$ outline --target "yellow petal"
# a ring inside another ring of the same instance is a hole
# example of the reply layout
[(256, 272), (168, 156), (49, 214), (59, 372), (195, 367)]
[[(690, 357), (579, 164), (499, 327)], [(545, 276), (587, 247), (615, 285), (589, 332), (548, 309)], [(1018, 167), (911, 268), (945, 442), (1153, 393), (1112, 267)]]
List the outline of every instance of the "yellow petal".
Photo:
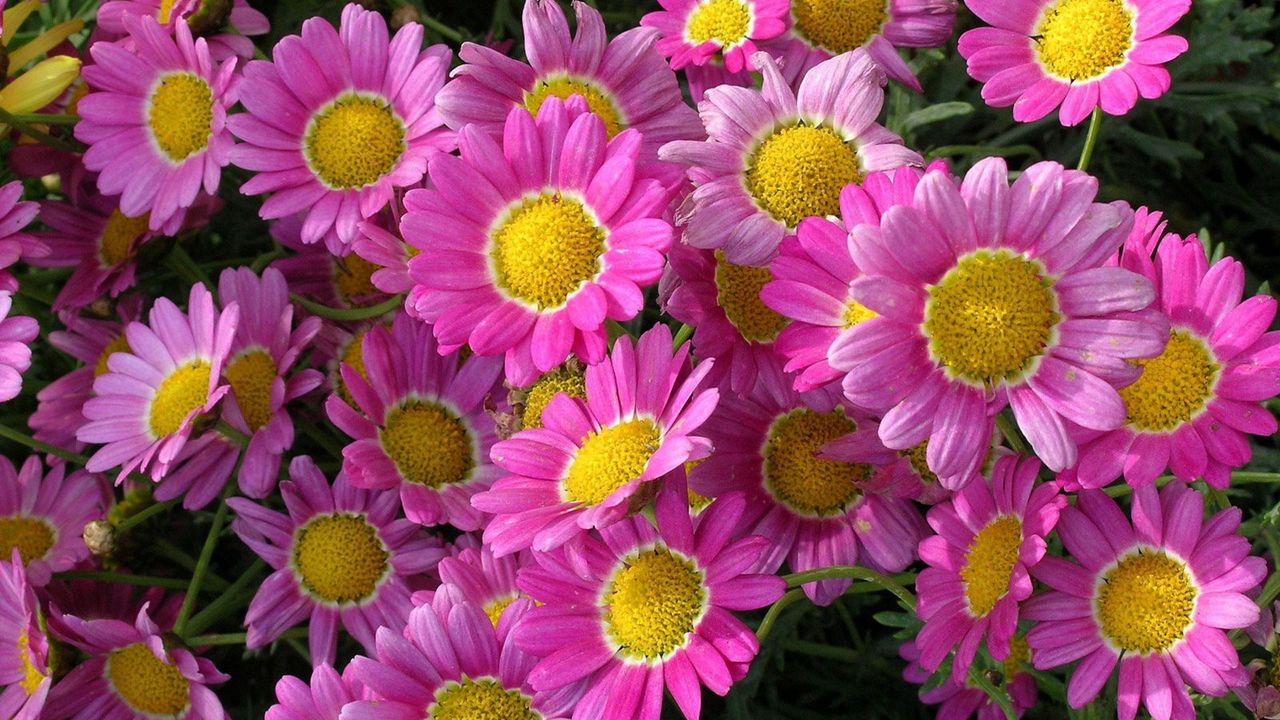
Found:
[(84, 26), (84, 21), (78, 19), (62, 23), (52, 28), (21, 47), (10, 52), (9, 57), (10, 62), (8, 74), (12, 77), (18, 73), (20, 69), (36, 58), (44, 54), (64, 41), (70, 36), (82, 30)]
[(12, 114), (28, 114), (38, 111), (60, 96), (65, 90), (79, 76), (81, 61), (77, 58), (62, 56), (56, 56), (42, 61), (0, 90), (0, 107)]
[(40, 0), (26, 0), (3, 12), (3, 33), (0, 37), (0, 42), (7, 46), (10, 41), (20, 26), (41, 4)]

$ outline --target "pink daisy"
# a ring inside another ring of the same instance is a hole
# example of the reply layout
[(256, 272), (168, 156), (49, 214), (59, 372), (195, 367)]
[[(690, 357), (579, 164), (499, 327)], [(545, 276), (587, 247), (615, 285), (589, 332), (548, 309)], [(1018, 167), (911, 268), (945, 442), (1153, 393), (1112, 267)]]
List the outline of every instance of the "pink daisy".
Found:
[(0, 457), (0, 555), (8, 556), (11, 550), (17, 551), (32, 583), (39, 587), (48, 583), (52, 573), (69, 570), (90, 554), (81, 536), (85, 525), (90, 521), (104, 517), (101, 486), (96, 477), (79, 469), (68, 475), (65, 462), (52, 466), (46, 475), (39, 455), (27, 457), (18, 473), (7, 458)]
[(587, 692), (573, 709), (574, 720), (657, 720), (666, 688), (687, 719), (696, 720), (701, 712), (701, 684), (722, 697), (734, 682), (744, 677), (760, 647), (755, 635), (731, 613), (752, 610), (774, 603), (786, 588), (781, 577), (744, 572), (758, 561), (772, 540), (756, 536), (737, 539), (731, 534), (745, 509), (741, 495), (721, 496), (699, 516), (696, 526), (690, 515), (685, 483), (677, 479), (665, 484), (657, 499), (656, 527), (641, 515), (603, 530), (601, 539), (585, 535), (581, 559), (573, 560), (562, 551), (535, 554), (536, 564), (520, 571), (520, 587), (539, 604), (514, 631), (520, 648), (543, 657), (528, 677), (535, 690), (554, 690), (587, 678)]
[(254, 56), (254, 45), (250, 37), (266, 34), (271, 28), (265, 15), (249, 6), (247, 0), (234, 0), (230, 3), (205, 0), (111, 0), (101, 5), (96, 16), (97, 27), (104, 32), (118, 35), (126, 32), (125, 15), (142, 15), (154, 17), (162, 27), (171, 30), (181, 20), (186, 22), (196, 34), (206, 37), (212, 59), (218, 61), (234, 56), (246, 60)]
[(736, 395), (748, 395), (760, 377), (781, 374), (782, 359), (775, 350), (775, 341), (788, 326), (789, 320), (762, 303), (761, 289), (774, 278), (769, 268), (740, 265), (728, 261), (723, 251), (702, 250), (678, 243), (671, 250), (660, 288), (659, 298), (662, 309), (673, 318), (694, 328), (691, 344), (699, 360), (713, 359), (716, 365), (708, 380), (710, 384), (727, 386)]
[(289, 250), (298, 253), (272, 262), (271, 267), (278, 269), (284, 276), (291, 292), (329, 307), (346, 308), (361, 308), (379, 304), (387, 299), (387, 294), (373, 283), (372, 277), (380, 267), (347, 247), (335, 254), (322, 244), (305, 244), (300, 236), (306, 216), (295, 214), (281, 219), (271, 224), (270, 233), (273, 239)]
[(15, 397), (21, 392), (22, 376), (31, 366), (31, 344), (40, 332), (36, 319), (20, 316), (14, 317), (8, 316), (12, 306), (12, 294), (8, 291), (0, 291), (0, 403), (7, 402)]
[[(689, 486), (701, 496), (716, 497), (732, 491), (745, 491), (750, 520), (746, 533), (769, 538), (772, 542), (756, 570), (775, 573), (785, 561), (793, 573), (836, 566), (863, 564), (881, 572), (900, 572), (915, 559), (915, 546), (926, 534), (925, 522), (907, 498), (918, 492), (914, 479), (897, 455), (879, 445), (875, 424), (825, 393), (795, 394), (784, 375), (764, 376), (754, 392), (747, 398), (726, 397), (702, 429), (716, 451), (689, 472)], [(803, 586), (814, 603), (827, 606), (850, 586), (851, 580), (830, 580)], [(821, 455), (830, 442), (854, 439), (859, 448), (839, 461)]]
[(1123, 115), (1135, 107), (1138, 97), (1155, 100), (1169, 90), (1171, 79), (1163, 65), (1184, 53), (1189, 45), (1183, 37), (1164, 33), (1191, 9), (1191, 0), (965, 0), (970, 10), (992, 27), (981, 27), (964, 32), (959, 41), (959, 52), (967, 59), (969, 75), (983, 84), (982, 97), (993, 107), (1013, 106), (1014, 120), (1029, 122), (1040, 119), (1060, 106), (1059, 117), (1064, 126), (1076, 125), (1098, 108), (1112, 115)]
[(827, 352), (830, 365), (844, 372), (843, 391), (854, 404), (885, 413), (879, 434), (887, 447), (907, 450), (927, 439), (927, 465), (951, 489), (967, 481), (984, 458), (992, 436), (993, 416), (1006, 402), (1037, 455), (1055, 472), (1075, 464), (1077, 451), (1063, 421), (1105, 431), (1123, 424), (1124, 405), (1112, 382), (1115, 368), (1128, 360), (1157, 356), (1167, 340), (1167, 322), (1150, 305), (1155, 297), (1150, 282), (1134, 272), (1101, 265), (1120, 246), (1132, 225), (1133, 213), (1124, 203), (1096, 204), (1097, 179), (1048, 161), (1032, 165), (1010, 186), (1006, 163), (999, 157), (978, 162), (960, 183), (939, 169), (924, 174), (909, 201), (885, 210), (879, 223), (865, 222), (850, 229), (849, 254), (865, 275), (852, 284), (854, 300), (880, 315), (842, 332)]
[(810, 69), (824, 60), (860, 48), (892, 79), (918, 92), (923, 90), (914, 73), (898, 52), (898, 48), (931, 48), (944, 46), (950, 38), (958, 4), (955, 0), (812, 0), (794, 0), (790, 3), (789, 30), (786, 36), (767, 49), (777, 56), (789, 81), (795, 87)]
[(745, 68), (737, 73), (731, 73), (724, 67), (722, 63), (713, 58), (704, 65), (688, 65), (683, 70), (688, 86), (690, 96), (694, 103), (701, 103), (707, 90), (722, 85), (732, 85), (742, 87), (754, 87), (754, 76), (751, 70)]
[(490, 449), (497, 440), (493, 419), (483, 410), (487, 399), (500, 395), (501, 365), (494, 359), (471, 356), (464, 361), (458, 353), (440, 354), (429, 326), (399, 313), (389, 331), (377, 326), (362, 339), (364, 376), (349, 366), (342, 370), (343, 385), (353, 398), (351, 404), (335, 393), (325, 402), (329, 419), (355, 441), (343, 448), (343, 468), (354, 487), (397, 490), (407, 518), (423, 525), (451, 524), (464, 531), (479, 530), (484, 523), (484, 515), (469, 504), (472, 495), (488, 488), (501, 471), (489, 462)]
[(863, 50), (857, 50), (818, 64), (806, 75), (794, 93), (783, 78), (775, 60), (760, 52), (754, 58), (764, 76), (762, 90), (727, 85), (709, 90), (698, 106), (708, 137), (707, 141), (676, 141), (663, 146), (660, 157), (685, 166), (695, 189), (677, 213), (677, 221), (684, 226), (684, 242), (701, 249), (723, 249), (728, 261), (744, 265), (766, 266), (781, 242), (806, 217), (838, 214), (840, 191), (848, 184), (861, 182), (866, 173), (922, 164), (919, 154), (902, 146), (900, 138), (874, 122), (882, 107), (884, 74)]
[(458, 549), (454, 555), (441, 559), (438, 570), (442, 583), (452, 586), (462, 598), (483, 610), (496, 628), (505, 609), (521, 597), (517, 582), (517, 570), (532, 563), (532, 554), (527, 551), (497, 558), (488, 545)]
[(438, 95), (439, 109), (448, 125), (459, 132), (469, 124), (500, 140), (512, 108), (519, 107), (536, 116), (546, 99), (579, 96), (600, 119), (610, 139), (626, 129), (639, 130), (640, 164), (655, 161), (658, 147), (671, 140), (701, 137), (696, 114), (684, 102), (675, 76), (654, 47), (658, 32), (648, 28), (634, 28), (609, 41), (600, 12), (583, 2), (573, 2), (578, 31), (571, 37), (565, 14), (556, 0), (526, 0), (522, 15), (527, 65), (484, 46), (464, 42), (458, 56), (465, 63), (454, 71), (452, 80)]
[(289, 514), (279, 513), (239, 497), (227, 501), (238, 516), (232, 526), (238, 537), (274, 569), (251, 602), (245, 622), (248, 628), (247, 647), (252, 650), (271, 642), (287, 629), (309, 618), (309, 646), (314, 662), (333, 662), (336, 651), (336, 631), (339, 623), (368, 650), (374, 647), (374, 630), (380, 626), (402, 628), (411, 607), (411, 580), (430, 571), (444, 554), (438, 541), (424, 533), (419, 526), (398, 516), (399, 504), (396, 493), (355, 488), (340, 472), (331, 486), (308, 456), (296, 456), (289, 465), (290, 479), (279, 484)]
[(581, 685), (540, 692), (531, 687), (528, 678), (538, 659), (514, 643), (513, 633), (526, 623), (534, 603), (522, 599), (503, 610), (497, 622), (492, 623), (481, 606), (465, 601), (450, 585), (442, 586), (431, 603), (413, 609), (403, 634), (384, 628), (378, 629), (376, 658), (355, 657), (350, 664), (351, 673), (379, 699), (353, 702), (342, 713), (343, 720), (419, 720), (423, 718), (501, 718), (505, 720), (558, 720), (568, 717), (582, 691)]
[[(937, 720), (968, 720), (976, 714), (977, 720), (1004, 720), (1005, 716), (999, 706), (981, 689), (970, 685), (968, 681), (960, 682), (948, 677), (930, 689), (920, 693), (920, 701), (926, 704), (938, 705)], [(1001, 687), (1007, 692), (1016, 715), (1020, 717), (1036, 704), (1037, 692), (1036, 680), (1022, 668), (1031, 658), (1025, 637), (1014, 637), (1008, 657), (1001, 664)], [(909, 641), (900, 647), (899, 655), (909, 663), (902, 673), (905, 680), (922, 686), (930, 681), (932, 673), (919, 664), (919, 649), (915, 641)]]
[(826, 361), (828, 350), (840, 332), (877, 315), (852, 298), (851, 285), (862, 274), (848, 253), (849, 238), (848, 229), (865, 222), (878, 225), (880, 214), (895, 204), (909, 201), (921, 176), (917, 168), (903, 167), (891, 173), (878, 173), (868, 176), (862, 186), (846, 186), (840, 193), (840, 224), (824, 218), (807, 218), (798, 225), (796, 235), (787, 237), (779, 247), (779, 254), (769, 266), (770, 279), (758, 293), (765, 307), (790, 320), (776, 336), (775, 351), (786, 358), (785, 371), (795, 374), (795, 389), (804, 392), (829, 385), (843, 375)]
[[(379, 222), (363, 222), (358, 226), (359, 232), (352, 245), (353, 253), (376, 268), (370, 275), (369, 280), (372, 285), (383, 293), (390, 294), (408, 293), (413, 288), (413, 281), (408, 269), (409, 260), (421, 252), (418, 248), (405, 242), (397, 233), (386, 229)], [(411, 304), (406, 303), (406, 310), (410, 310)]]
[(28, 233), (20, 232), (36, 217), (40, 209), (39, 204), (29, 201), (21, 201), (23, 186), (19, 180), (0, 186), (0, 291), (14, 292), (18, 289), (17, 280), (6, 270), (23, 257), (40, 256), (47, 254), (48, 249), (34, 237)]
[(225, 720), (225, 712), (217, 696), (207, 685), (225, 682), (228, 678), (207, 659), (193, 655), (189, 650), (166, 642), (161, 630), (152, 620), (145, 605), (132, 624), (115, 619), (85, 620), (68, 614), (57, 625), (65, 629), (58, 638), (89, 656), (52, 688), (42, 717), (48, 720), (100, 720), (104, 718), (164, 717), (179, 720)]
[(729, 73), (737, 73), (751, 69), (747, 62), (757, 50), (756, 42), (775, 38), (785, 31), (788, 0), (658, 0), (663, 10), (649, 13), (639, 21), (642, 26), (656, 28), (661, 34), (654, 47), (668, 59), (671, 69), (678, 70), (690, 65), (701, 66), (718, 58)]
[(104, 445), (91, 457), (85, 469), (100, 473), (119, 466), (118, 483), (136, 469), (159, 481), (166, 476), (193, 432), (196, 418), (211, 411), (230, 388), (222, 382), (222, 368), (229, 355), (238, 321), (238, 306), (231, 305), (217, 312), (210, 292), (201, 285), (192, 286), (186, 314), (165, 297), (158, 298), (149, 315), (149, 323), (131, 322), (124, 331), (129, 350), (112, 353), (107, 359), (108, 372), (94, 379), (94, 397), (84, 403), (83, 414), (87, 421), (76, 433), (78, 441)]
[(0, 561), (0, 648), (4, 648), (0, 658), (0, 716), (14, 720), (38, 720), (44, 707), (52, 681), (49, 654), (49, 643), (41, 622), (39, 606), (32, 587), (27, 579), (19, 553), (15, 547), (11, 561)]
[(1197, 716), (1185, 686), (1207, 695), (1220, 696), (1249, 679), (1225, 630), (1248, 627), (1260, 616), (1258, 606), (1246, 595), (1268, 574), (1265, 560), (1248, 556), (1250, 542), (1236, 534), (1241, 512), (1234, 507), (1203, 522), (1204, 498), (1177, 480), (1158, 493), (1153, 484), (1134, 488), (1130, 523), (1116, 503), (1099, 490), (1081, 491), (1076, 505), (1064, 510), (1058, 528), (1064, 547), (1079, 564), (1053, 557), (1043, 559), (1034, 576), (1052, 589), (1027, 602), (1023, 615), (1039, 623), (1027, 634), (1036, 668), (1044, 670), (1080, 660), (1071, 675), (1066, 694), (1070, 706), (1077, 709), (1092, 701), (1119, 664), (1118, 713), (1121, 720), (1133, 720), (1141, 702), (1154, 718), (1188, 720)]
[(346, 706), (364, 695), (353, 677), (351, 664), (340, 676), (328, 663), (320, 663), (313, 668), (309, 683), (290, 675), (282, 676), (275, 686), (275, 692), (278, 702), (266, 711), (264, 720), (339, 720), (340, 714)]
[(501, 147), (474, 124), (460, 131), (461, 157), (439, 154), (430, 161), (431, 188), (409, 192), (401, 230), (407, 241), (422, 251), (408, 263), (416, 285), (411, 298), (418, 314), (433, 325), (436, 338), (447, 352), (466, 344), (478, 355), (504, 355), (507, 380), (523, 387), (573, 354), (589, 364), (598, 362), (606, 353), (606, 320), (625, 321), (637, 316), (644, 304), (643, 289), (659, 280), (673, 231), (663, 216), (669, 194), (659, 181), (636, 175), (642, 135), (631, 129), (608, 139), (605, 126), (578, 97), (566, 104), (555, 98), (541, 104), (536, 119), (521, 107), (510, 110)]
[(341, 254), (356, 237), (358, 223), (386, 207), (397, 189), (410, 187), (422, 179), (430, 154), (454, 149), (454, 134), (443, 127), (433, 99), (443, 84), (452, 52), (441, 44), (422, 49), (423, 27), (415, 22), (404, 25), (389, 41), (386, 20), (379, 14), (349, 3), (344, 9), (339, 30), (318, 16), (303, 23), (302, 34), (284, 37), (273, 49), (273, 62), (252, 61), (245, 68), (242, 100), (248, 112), (233, 116), (227, 124), (243, 142), (231, 152), (233, 163), (258, 174), (240, 188), (244, 194), (275, 193), (260, 208), (264, 219), (282, 218), (306, 210), (300, 237), (305, 244), (324, 239), (331, 252)]
[(492, 462), (509, 474), (471, 500), (478, 509), (497, 515), (484, 530), (484, 540), (498, 556), (529, 548), (546, 552), (594, 528), (603, 528), (638, 510), (653, 497), (640, 491), (684, 463), (710, 455), (710, 441), (695, 433), (716, 407), (719, 391), (703, 386), (710, 362), (690, 368), (687, 345), (673, 352), (671, 331), (661, 324), (647, 331), (635, 345), (628, 336), (618, 338), (609, 357), (586, 369), (586, 400), (559, 393), (541, 414), (543, 427), (526, 429), (492, 447)]
[(938, 534), (920, 541), (918, 552), (928, 567), (917, 576), (918, 615), (925, 624), (916, 639), (922, 668), (935, 672), (953, 648), (957, 648), (950, 675), (955, 682), (962, 682), (985, 635), (988, 652), (999, 662), (1007, 658), (1019, 618), (1019, 604), (1030, 596), (1033, 587), (1030, 572), (1045, 555), (1047, 538), (1066, 503), (1053, 483), (1036, 483), (1041, 464), (1036, 458), (1005, 455), (996, 461), (989, 484), (981, 475), (963, 487), (950, 501), (932, 507), (927, 516), (929, 524)]
[(1167, 468), (1184, 481), (1202, 478), (1215, 487), (1224, 488), (1229, 484), (1231, 470), (1246, 465), (1253, 454), (1247, 435), (1272, 436), (1277, 430), (1276, 418), (1262, 404), (1280, 393), (1280, 333), (1268, 331), (1276, 315), (1276, 301), (1267, 295), (1241, 300), (1245, 282), (1245, 267), (1230, 257), (1209, 265), (1201, 241), (1164, 233), (1159, 214), (1141, 212), (1143, 228), (1155, 223), (1151, 233), (1134, 229), (1120, 258), (1120, 266), (1144, 275), (1156, 288), (1158, 306), (1171, 321), (1170, 342), (1157, 357), (1141, 362), (1141, 375), (1119, 392), (1126, 409), (1125, 425), (1108, 433), (1081, 433), (1085, 440), (1073, 476), (1083, 487), (1100, 488), (1122, 475), (1131, 486), (1150, 483)]
[(210, 195), (217, 193), (222, 167), (226, 166), (233, 140), (226, 127), (226, 110), (237, 100), (234, 60), (214, 65), (204, 38), (194, 38), (184, 23), (176, 23), (172, 37), (152, 17), (126, 16), (124, 23), (136, 48), (131, 52), (118, 44), (99, 41), (89, 48), (96, 64), (83, 68), (92, 91), (77, 104), (81, 120), (75, 126), (75, 137), (90, 146), (83, 157), (86, 168), (99, 173), (97, 184), (103, 195), (120, 196), (119, 209), (126, 217), (139, 217), (149, 212), (149, 229), (160, 230), (178, 213), (194, 204), (201, 189)]

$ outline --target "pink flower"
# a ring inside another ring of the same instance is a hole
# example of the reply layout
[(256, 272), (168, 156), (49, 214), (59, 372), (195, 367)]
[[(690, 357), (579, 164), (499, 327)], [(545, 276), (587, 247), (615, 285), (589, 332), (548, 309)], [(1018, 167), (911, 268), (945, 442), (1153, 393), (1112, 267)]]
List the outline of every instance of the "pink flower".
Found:
[(7, 556), (11, 550), (17, 551), (32, 584), (42, 586), (50, 582), (51, 573), (70, 570), (90, 554), (81, 536), (87, 522), (105, 517), (101, 487), (98, 477), (77, 469), (68, 475), (65, 462), (52, 466), (46, 474), (39, 455), (30, 455), (17, 473), (8, 458), (0, 458), (0, 554)]
[(688, 66), (702, 66), (718, 59), (731, 74), (751, 69), (748, 61), (757, 50), (756, 41), (772, 40), (786, 30), (787, 0), (658, 0), (663, 10), (646, 14), (640, 21), (641, 26), (656, 28), (661, 34), (654, 47), (668, 59), (672, 70), (679, 70)]
[(49, 643), (41, 622), (39, 605), (25, 574), (19, 552), (15, 547), (9, 561), (0, 561), (0, 649), (0, 712), (0, 716), (14, 720), (36, 720), (47, 715), (41, 715), (52, 683), (49, 653)]

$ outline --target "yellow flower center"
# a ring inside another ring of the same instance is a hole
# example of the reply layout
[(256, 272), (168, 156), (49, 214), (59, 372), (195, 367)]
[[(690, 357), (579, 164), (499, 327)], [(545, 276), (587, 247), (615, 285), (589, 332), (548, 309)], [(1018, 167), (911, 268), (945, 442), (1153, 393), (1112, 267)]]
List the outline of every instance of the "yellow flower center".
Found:
[(170, 23), (172, 17), (172, 13), (176, 0), (161, 0), (161, 2), (157, 12), (157, 19), (160, 24), (166, 24)]
[(494, 599), (484, 606), (484, 611), (493, 626), (497, 627), (503, 612), (518, 598), (514, 594)]
[(118, 352), (130, 353), (131, 349), (126, 336), (122, 334), (108, 342), (99, 356), (94, 367), (94, 376), (95, 378), (108, 372), (109, 368), (107, 362), (110, 356)]
[(337, 259), (332, 263), (334, 288), (339, 297), (350, 305), (372, 304), (376, 300), (369, 297), (381, 293), (373, 283), (370, 276), (381, 267), (373, 264), (353, 252), (344, 257)]
[(114, 209), (109, 217), (104, 227), (99, 243), (99, 258), (103, 267), (112, 267), (132, 258), (135, 250), (134, 242), (149, 229), (149, 212), (134, 218), (127, 217), (118, 209)]
[(292, 560), (302, 585), (312, 594), (327, 602), (335, 604), (358, 603), (374, 594), (380, 582), (389, 570), (389, 553), (377, 533), (377, 529), (366, 520), (364, 515), (345, 513), (318, 515), (296, 531)]
[(188, 157), (205, 149), (212, 132), (213, 110), (212, 91), (207, 82), (192, 73), (178, 72), (163, 77), (151, 96), (148, 114), (148, 123), (157, 145), (172, 162), (179, 163)]
[(1163, 653), (1183, 638), (1191, 623), (1199, 591), (1183, 563), (1162, 551), (1148, 548), (1127, 555), (1103, 575), (1095, 589), (1094, 610), (1103, 634), (1113, 646), (1123, 651), (1142, 654)]
[(928, 441), (926, 440), (910, 448), (899, 452), (899, 454), (907, 459), (914, 471), (918, 474), (922, 481), (928, 484), (934, 484), (938, 483), (938, 476), (929, 469), (927, 462), (927, 451)]
[(613, 137), (626, 127), (625, 120), (609, 93), (601, 89), (591, 81), (561, 76), (540, 80), (531, 91), (526, 92), (524, 100), (525, 107), (535, 118), (547, 97), (555, 97), (564, 100), (576, 95), (586, 101), (590, 111), (602, 120), (609, 138)]
[(973, 617), (983, 617), (992, 611), (998, 600), (1007, 594), (1013, 569), (1019, 556), (1022, 540), (1022, 526), (1019, 518), (1011, 516), (1001, 516), (991, 522), (978, 532), (966, 551), (964, 564), (960, 572), (970, 613)]
[(382, 99), (348, 93), (338, 98), (312, 119), (304, 140), (305, 155), (311, 169), (329, 188), (342, 190), (367, 187), (393, 170), (405, 151), (405, 127), (393, 109)]
[(106, 673), (113, 687), (122, 700), (136, 713), (148, 715), (176, 716), (184, 712), (188, 706), (190, 693), (189, 682), (175, 666), (157, 659), (149, 648), (141, 643), (135, 643), (110, 653), (106, 666)]
[(545, 193), (536, 197), (526, 198), (511, 210), (498, 228), (491, 233), (490, 255), (498, 286), (516, 300), (543, 310), (560, 307), (584, 284), (593, 279), (601, 270), (606, 234), (580, 200), (555, 193)]
[(630, 554), (615, 571), (602, 598), (604, 624), (610, 640), (626, 658), (651, 662), (666, 657), (684, 645), (705, 610), (707, 597), (703, 574), (688, 560), (660, 546)]
[(272, 357), (265, 350), (257, 349), (243, 354), (229, 364), (224, 372), (246, 423), (251, 431), (255, 432), (269, 423), (273, 415), (271, 405), (271, 388), (279, 372)]
[(848, 184), (861, 182), (862, 178), (856, 144), (843, 140), (833, 129), (796, 124), (776, 130), (761, 143), (749, 161), (745, 177), (746, 188), (758, 206), (789, 228), (795, 228), (805, 217), (839, 215), (839, 193)]
[(177, 367), (163, 380), (151, 402), (149, 413), (149, 425), (154, 438), (166, 437), (178, 431), (189, 414), (202, 408), (207, 401), (211, 367), (207, 361), (199, 359)]
[(354, 400), (342, 379), (340, 369), (341, 364), (348, 365), (359, 374), (362, 379), (368, 380), (368, 375), (364, 363), (362, 351), (364, 340), (368, 332), (368, 328), (355, 334), (345, 347), (340, 356), (339, 370), (334, 373), (334, 383), (336, 390), (342, 399), (349, 405), (355, 405)]
[(820, 47), (833, 54), (841, 54), (863, 46), (881, 31), (888, 18), (888, 3), (884, 0), (792, 0), (792, 14), (798, 34), (812, 45)]
[(0, 549), (6, 558), (10, 557), (12, 549), (18, 549), (23, 565), (28, 565), (32, 560), (44, 558), (55, 543), (57, 538), (54, 528), (44, 519), (20, 515), (0, 517)]
[(788, 319), (774, 311), (764, 304), (760, 296), (763, 286), (772, 280), (770, 269), (738, 265), (728, 262), (721, 251), (716, 250), (715, 282), (717, 290), (717, 303), (724, 310), (726, 317), (746, 341), (771, 343), (789, 323)]
[(1038, 263), (1004, 250), (980, 250), (963, 258), (935, 285), (929, 287), (923, 329), (935, 358), (954, 376), (979, 385), (992, 386), (1004, 380), (1014, 381), (1029, 370), (1053, 338), (1053, 331), (1060, 318), (1056, 310), (1056, 296), (1052, 288), (1052, 279), (1046, 277)]
[(1004, 680), (1006, 684), (1022, 671), (1024, 665), (1030, 663), (1030, 648), (1025, 636), (1014, 636), (1010, 642), (1010, 651), (1008, 657), (1002, 662), (1002, 669)]
[(524, 428), (543, 428), (542, 415), (546, 407), (558, 394), (563, 393), (575, 398), (586, 399), (585, 372), (582, 368), (572, 369), (564, 365), (540, 376), (529, 389), (525, 400), (522, 421)]
[(460, 417), (451, 410), (437, 403), (423, 400), (412, 400), (389, 410), (379, 432), (382, 446), (393, 461), (405, 481), (437, 489), (449, 484), (466, 482), (475, 466), (474, 445), (470, 432)]
[(582, 444), (570, 466), (563, 484), (563, 496), (568, 501), (595, 506), (628, 482), (642, 476), (650, 458), (660, 447), (662, 434), (660, 428), (649, 419), (634, 419), (616, 424), (588, 436)]
[(775, 420), (768, 434), (762, 453), (765, 486), (775, 499), (799, 514), (817, 517), (826, 517), (842, 514), (862, 495), (858, 483), (871, 475), (871, 468), (864, 464), (835, 461), (816, 457), (826, 444), (856, 430), (856, 423), (837, 410), (823, 414), (802, 407)]
[(731, 47), (743, 41), (751, 27), (751, 14), (747, 5), (739, 0), (708, 0), (696, 6), (689, 17), (686, 29), (687, 38), (697, 45), (713, 41), (723, 47)]
[(1143, 371), (1136, 382), (1118, 390), (1126, 405), (1128, 425), (1136, 430), (1150, 432), (1165, 432), (1173, 430), (1198, 416), (1213, 396), (1220, 368), (1212, 353), (1202, 340), (1184, 330), (1171, 331), (1168, 343), (1160, 355), (1153, 359), (1133, 361), (1143, 367)]
[(47, 671), (43, 671), (34, 664), (27, 630), (24, 626), (20, 631), (17, 643), (18, 656), (22, 659), (24, 675), (20, 684), (28, 696), (32, 696), (47, 676)]
[(436, 691), (435, 701), (427, 710), (427, 720), (539, 720), (543, 716), (531, 708), (531, 698), (516, 690), (508, 690), (497, 680), (490, 678), (471, 679), (464, 676), (460, 682), (449, 681)]
[(846, 330), (867, 320), (878, 317), (878, 313), (854, 301), (851, 300), (847, 302), (843, 318), (842, 328)]
[(1037, 48), (1040, 62), (1052, 75), (1069, 80), (1080, 81), (1096, 78), (1124, 62), (1126, 52), (1133, 46), (1134, 19), (1122, 0), (1059, 0), (1043, 17), (1036, 33)]

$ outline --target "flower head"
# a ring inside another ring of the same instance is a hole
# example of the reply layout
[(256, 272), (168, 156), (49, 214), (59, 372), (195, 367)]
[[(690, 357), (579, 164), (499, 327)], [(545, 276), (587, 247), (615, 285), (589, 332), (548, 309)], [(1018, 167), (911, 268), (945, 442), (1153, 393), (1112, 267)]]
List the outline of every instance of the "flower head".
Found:
[(253, 57), (254, 47), (251, 37), (267, 33), (271, 27), (265, 15), (251, 7), (246, 0), (232, 0), (228, 8), (226, 0), (110, 0), (101, 4), (96, 17), (97, 27), (106, 33), (119, 34), (127, 32), (125, 18), (129, 15), (154, 17), (161, 26), (171, 31), (181, 20), (191, 26), (195, 34), (207, 37), (210, 55), (214, 61), (221, 61), (233, 56), (246, 60)]
[(14, 548), (11, 561), (0, 561), (0, 649), (0, 716), (17, 720), (37, 720), (46, 702), (52, 680), (49, 653), (49, 644), (40, 620), (40, 610), (32, 586), (28, 581), (19, 550)]
[(40, 207), (36, 202), (22, 201), (23, 187), (21, 181), (13, 181), (0, 187), (0, 290), (10, 292), (17, 291), (17, 281), (6, 269), (23, 257), (42, 256), (48, 254), (48, 248), (33, 236), (22, 231), (38, 214)]
[(769, 40), (782, 34), (786, 27), (787, 1), (783, 0), (660, 0), (662, 10), (647, 14), (640, 21), (641, 26), (656, 28), (661, 34), (654, 47), (668, 58), (672, 69), (679, 70), (688, 66), (702, 66), (718, 60), (730, 74), (749, 70), (749, 59), (757, 50), (756, 42)]
[(341, 676), (328, 663), (320, 663), (313, 668), (309, 683), (291, 675), (285, 675), (276, 683), (275, 690), (278, 702), (266, 711), (264, 720), (338, 720), (343, 708), (365, 695), (355, 678), (350, 664)]
[[(969, 720), (976, 712), (977, 720), (1001, 720), (1006, 717), (1001, 709), (985, 691), (970, 684), (967, 679), (961, 682), (947, 676), (937, 685), (919, 695), (922, 703), (939, 706), (938, 717), (947, 720)], [(1037, 691), (1036, 680), (1022, 667), (1029, 662), (1030, 655), (1025, 636), (1012, 639), (1008, 657), (1001, 664), (1001, 678), (1004, 691), (1008, 694), (1015, 713), (1020, 717), (1036, 703)], [(909, 663), (903, 672), (904, 679), (914, 684), (928, 683), (932, 674), (919, 664), (920, 651), (915, 641), (909, 641), (900, 647), (898, 655)]]
[(99, 479), (79, 469), (68, 474), (66, 464), (53, 465), (46, 474), (39, 455), (29, 456), (16, 473), (8, 458), (0, 458), (0, 555), (8, 556), (11, 551), (17, 551), (32, 583), (40, 587), (49, 582), (52, 573), (71, 569), (89, 554), (81, 537), (85, 524), (104, 515)]
[(9, 313), (12, 307), (12, 294), (8, 291), (0, 291), (0, 403), (13, 399), (21, 392), (22, 376), (31, 366), (31, 344), (40, 332), (36, 319), (21, 316), (11, 317)]

